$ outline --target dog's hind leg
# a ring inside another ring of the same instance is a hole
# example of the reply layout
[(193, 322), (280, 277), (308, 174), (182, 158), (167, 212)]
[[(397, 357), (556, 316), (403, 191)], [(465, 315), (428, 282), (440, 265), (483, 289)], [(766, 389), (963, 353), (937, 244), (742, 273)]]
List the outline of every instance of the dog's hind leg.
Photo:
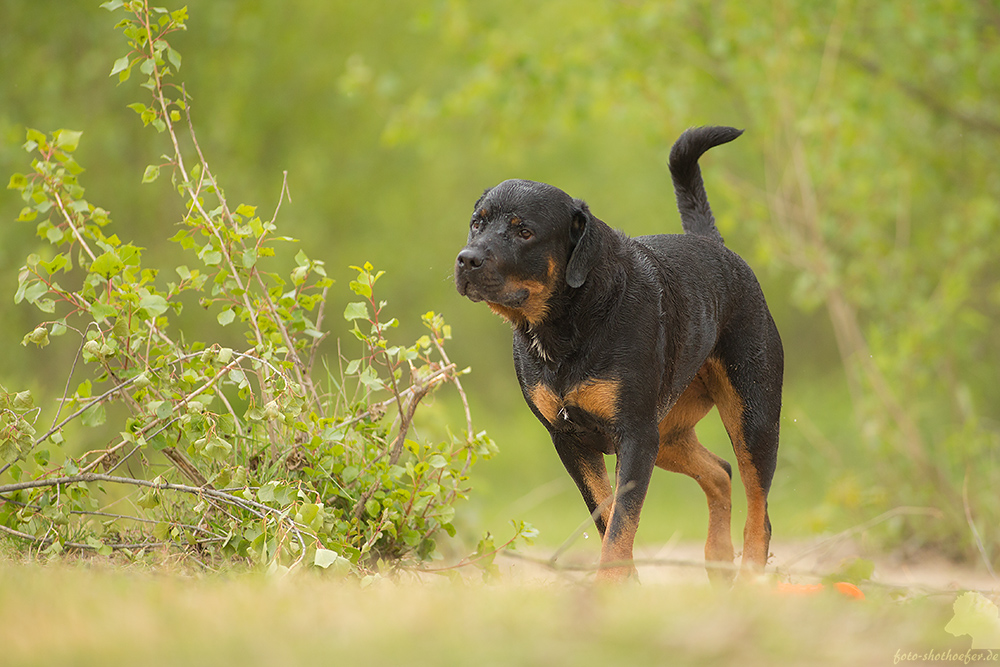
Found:
[(753, 380), (739, 371), (749, 371), (747, 363), (726, 364), (720, 360), (716, 362), (708, 384), (734, 448), (742, 481), (746, 490), (747, 510), (741, 571), (762, 570), (768, 561), (771, 532), (771, 526), (768, 514), (767, 498), (777, 461), (781, 382), (780, 360), (775, 380), (772, 373), (757, 373)]
[[(693, 428), (681, 431), (665, 428), (661, 424), (660, 445), (656, 466), (669, 471), (684, 474), (698, 482), (707, 497), (709, 516), (708, 534), (705, 547), (705, 556), (710, 580), (715, 584), (730, 585), (736, 573), (728, 567), (733, 564), (734, 552), (731, 534), (731, 465), (705, 448), (698, 440)], [(711, 568), (712, 563), (725, 567)]]

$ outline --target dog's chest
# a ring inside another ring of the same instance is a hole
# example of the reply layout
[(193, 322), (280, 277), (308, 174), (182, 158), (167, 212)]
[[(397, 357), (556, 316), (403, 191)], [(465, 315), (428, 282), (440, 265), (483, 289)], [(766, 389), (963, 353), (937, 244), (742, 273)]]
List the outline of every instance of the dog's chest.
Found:
[(618, 412), (619, 383), (615, 380), (589, 379), (562, 390), (556, 390), (544, 382), (539, 382), (530, 388), (530, 398), (538, 411), (550, 425), (557, 428), (571, 426), (584, 427), (596, 420), (605, 423), (614, 423)]
[(548, 350), (538, 334), (531, 331), (527, 336), (529, 343), (529, 348), (539, 357), (541, 361), (547, 364), (550, 364), (555, 361), (553, 354)]

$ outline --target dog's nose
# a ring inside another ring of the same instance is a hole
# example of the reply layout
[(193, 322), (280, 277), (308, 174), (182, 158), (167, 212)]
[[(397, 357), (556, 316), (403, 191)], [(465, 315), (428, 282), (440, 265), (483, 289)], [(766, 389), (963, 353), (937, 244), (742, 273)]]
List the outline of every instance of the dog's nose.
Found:
[(458, 266), (467, 269), (477, 269), (481, 267), (485, 257), (483, 252), (479, 249), (466, 247), (458, 254), (456, 262)]

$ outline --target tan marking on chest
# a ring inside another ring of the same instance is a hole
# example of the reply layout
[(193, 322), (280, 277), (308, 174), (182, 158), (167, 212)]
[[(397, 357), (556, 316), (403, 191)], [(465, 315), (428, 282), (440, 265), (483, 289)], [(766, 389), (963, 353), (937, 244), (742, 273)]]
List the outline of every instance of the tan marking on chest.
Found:
[(574, 386), (561, 397), (549, 388), (540, 383), (534, 386), (530, 392), (531, 399), (537, 409), (548, 422), (555, 423), (561, 411), (567, 407), (576, 407), (606, 421), (613, 421), (617, 413), (617, 403), (620, 384), (615, 380), (589, 380)]
[(530, 393), (532, 402), (545, 419), (550, 423), (555, 423), (558, 413), (562, 407), (560, 398), (554, 392), (544, 385), (540, 383), (533, 387)]

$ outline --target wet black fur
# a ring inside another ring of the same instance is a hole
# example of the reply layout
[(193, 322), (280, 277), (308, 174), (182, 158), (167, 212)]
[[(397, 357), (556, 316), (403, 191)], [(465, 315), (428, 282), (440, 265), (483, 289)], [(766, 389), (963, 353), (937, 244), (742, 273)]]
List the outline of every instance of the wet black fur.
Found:
[[(520, 180), (508, 180), (487, 191), (476, 204), (467, 245), (458, 256), (455, 272), (456, 286), (461, 294), (517, 309), (519, 294), (500, 294), (508, 280), (547, 280), (547, 258), (554, 257), (558, 274), (542, 322), (514, 321), (513, 363), (530, 408), (549, 431), (561, 459), (586, 496), (580, 468), (597, 460), (596, 453), (617, 454), (619, 506), (638, 517), (658, 451), (657, 426), (709, 357), (718, 360), (745, 405), (743, 431), (761, 486), (766, 494), (775, 470), (784, 355), (779, 336), (753, 271), (738, 255), (725, 247), (712, 217), (697, 161), (711, 147), (735, 139), (741, 132), (732, 128), (689, 129), (672, 148), (670, 166), (685, 234), (669, 234), (631, 238), (595, 217), (584, 202), (546, 184)], [(550, 424), (531, 402), (530, 389), (540, 383), (558, 394), (588, 379), (618, 380), (621, 387), (613, 421), (572, 409)], [(593, 500), (585, 497), (592, 512)]]

